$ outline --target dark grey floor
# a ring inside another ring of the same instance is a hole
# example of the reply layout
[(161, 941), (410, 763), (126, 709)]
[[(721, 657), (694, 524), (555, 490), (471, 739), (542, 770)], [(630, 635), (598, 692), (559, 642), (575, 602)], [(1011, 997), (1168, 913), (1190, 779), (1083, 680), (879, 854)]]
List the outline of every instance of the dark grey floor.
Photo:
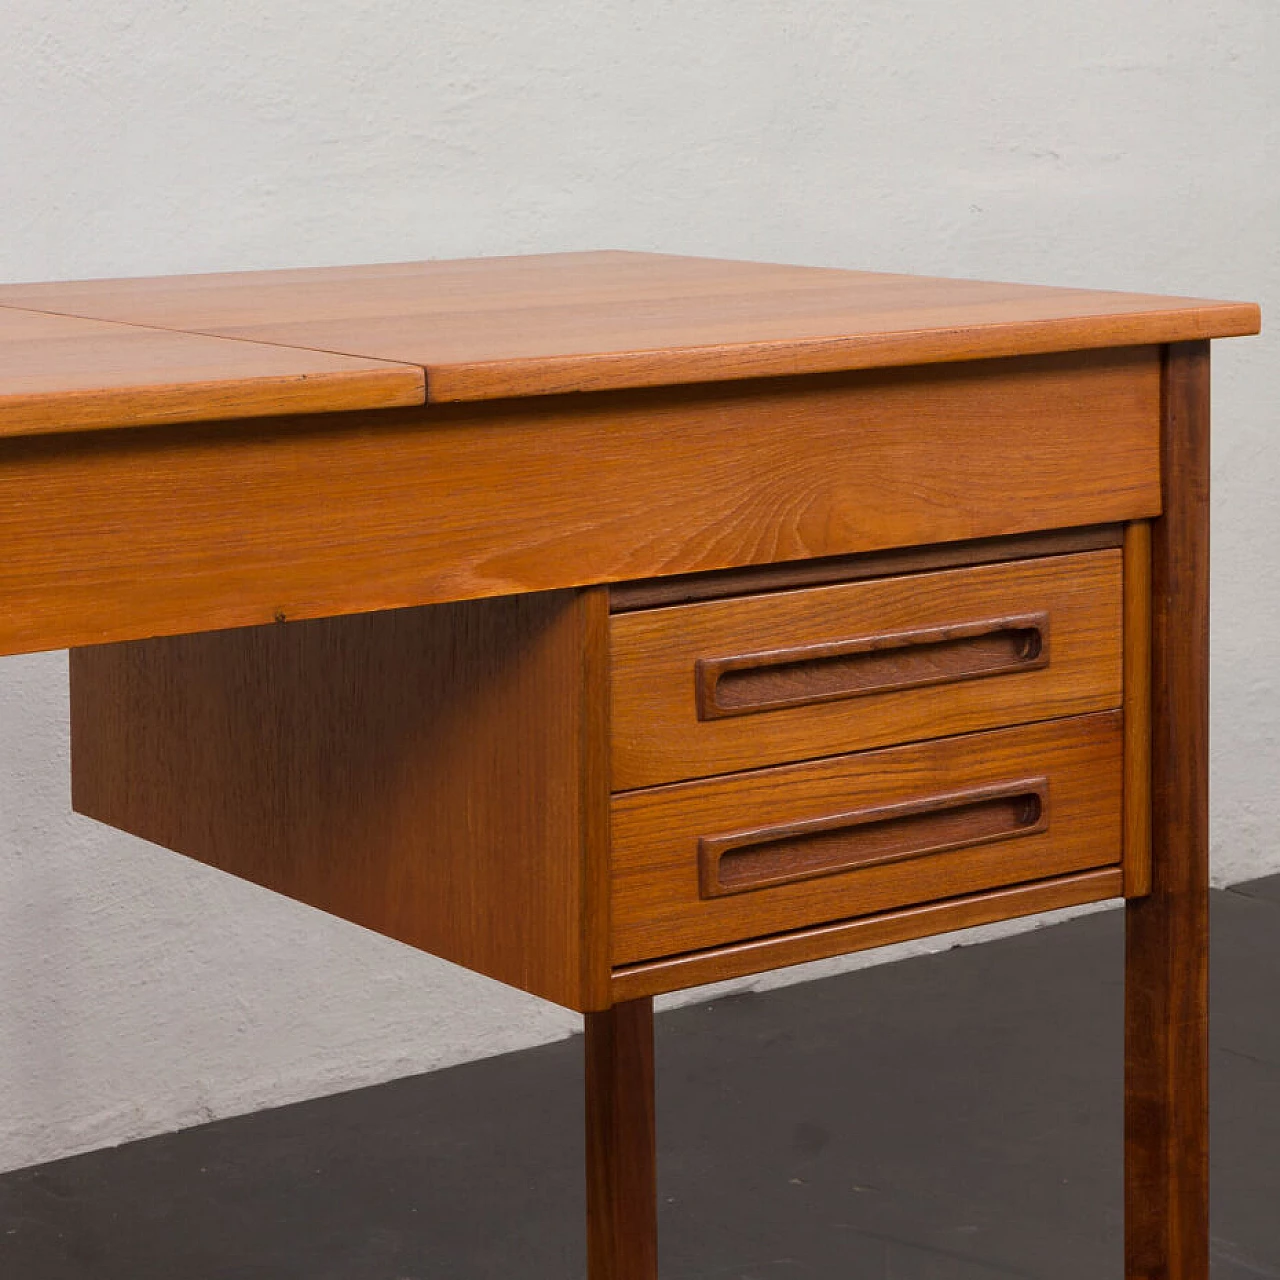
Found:
[[(973, 1280), (1120, 1277), (1121, 913), (1109, 912), (1028, 934), (777, 991), (676, 1011), (658, 1020), (662, 1280)], [(564, 1280), (584, 1274), (580, 1041), (576, 1040), (12, 1173), (0, 1178), (0, 1276), (7, 1280)], [(1280, 876), (1213, 895), (1213, 1242), (1216, 1280), (1280, 1275)]]

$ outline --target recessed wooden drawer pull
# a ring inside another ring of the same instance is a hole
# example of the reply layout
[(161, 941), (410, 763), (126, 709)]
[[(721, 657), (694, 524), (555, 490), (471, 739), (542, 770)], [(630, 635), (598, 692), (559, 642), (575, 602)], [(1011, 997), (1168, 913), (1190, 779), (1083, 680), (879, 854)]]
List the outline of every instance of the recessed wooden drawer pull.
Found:
[(699, 839), (699, 870), (701, 897), (717, 897), (889, 863), (1048, 830), (1048, 781), (1044, 777), (896, 804), (878, 806), (838, 815)]
[(832, 701), (856, 696), (959, 681), (1048, 666), (1049, 658), (1049, 625), (1046, 613), (878, 635), (739, 656), (696, 661), (699, 719), (708, 720), (791, 706)]

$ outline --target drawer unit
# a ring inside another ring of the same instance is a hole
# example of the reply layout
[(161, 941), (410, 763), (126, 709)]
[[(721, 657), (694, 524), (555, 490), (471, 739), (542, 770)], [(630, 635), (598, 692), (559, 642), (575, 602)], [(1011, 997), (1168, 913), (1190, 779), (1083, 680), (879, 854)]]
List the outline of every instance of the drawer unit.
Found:
[(625, 790), (858, 750), (1118, 707), (1122, 696), (1122, 556), (1118, 548), (640, 610), (611, 619), (612, 776), (614, 790)]
[(1117, 711), (1085, 716), (941, 739), (616, 795), (612, 802), (612, 961), (621, 965), (810, 927), (818, 924), (1118, 863), (1122, 852), (1122, 718)]

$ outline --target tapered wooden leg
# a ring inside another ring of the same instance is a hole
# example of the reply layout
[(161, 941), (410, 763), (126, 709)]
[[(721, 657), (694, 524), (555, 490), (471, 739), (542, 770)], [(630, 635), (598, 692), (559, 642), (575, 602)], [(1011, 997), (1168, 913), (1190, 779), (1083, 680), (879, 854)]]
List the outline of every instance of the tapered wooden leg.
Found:
[(644, 998), (616, 1005), (608, 1011), (585, 1015), (588, 1280), (657, 1280), (656, 1173), (652, 999)]
[(1163, 515), (1152, 527), (1152, 668), (1151, 711), (1152, 881), (1150, 894), (1127, 903), (1126, 954), (1126, 1091), (1125, 1146), (1126, 1274), (1129, 1280), (1205, 1280), (1208, 1274), (1208, 1127), (1207, 1058), (1208, 858), (1208, 585), (1209, 373), (1208, 342), (1173, 345), (1166, 350), (1162, 436)]

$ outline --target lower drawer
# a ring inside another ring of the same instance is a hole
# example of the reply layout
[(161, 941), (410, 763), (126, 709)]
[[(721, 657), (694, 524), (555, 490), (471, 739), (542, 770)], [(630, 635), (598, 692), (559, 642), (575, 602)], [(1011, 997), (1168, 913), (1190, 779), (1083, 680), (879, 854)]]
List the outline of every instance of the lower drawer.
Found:
[(1122, 741), (1120, 712), (1109, 712), (902, 746), (617, 795), (612, 802), (612, 962), (619, 965), (713, 947), (895, 908), (1121, 862), (1122, 841)]

